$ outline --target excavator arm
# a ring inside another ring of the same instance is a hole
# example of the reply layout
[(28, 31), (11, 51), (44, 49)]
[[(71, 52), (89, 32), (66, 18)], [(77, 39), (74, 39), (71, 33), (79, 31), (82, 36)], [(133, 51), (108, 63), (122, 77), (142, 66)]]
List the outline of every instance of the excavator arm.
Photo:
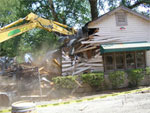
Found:
[[(50, 32), (55, 32), (59, 33), (63, 35), (74, 35), (76, 31), (74, 29), (70, 28), (67, 26), (62, 24), (55, 21), (50, 20), (42, 18), (37, 15), (33, 13), (31, 13), (24, 18), (17, 20), (17, 21), (10, 24), (2, 28), (0, 28), (0, 43), (5, 41), (16, 36), (28, 31), (35, 28), (40, 28), (46, 30)], [(19, 23), (24, 22), (22, 21), (27, 21), (27, 23), (25, 24), (14, 27), (13, 26), (18, 24)]]

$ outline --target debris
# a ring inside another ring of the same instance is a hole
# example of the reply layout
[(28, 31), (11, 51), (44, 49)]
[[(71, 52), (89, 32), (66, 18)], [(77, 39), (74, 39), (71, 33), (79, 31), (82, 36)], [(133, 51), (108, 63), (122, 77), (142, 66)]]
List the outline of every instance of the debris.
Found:
[[(83, 30), (79, 30), (77, 34), (81, 34), (75, 37), (78, 37), (76, 38), (70, 38), (70, 41), (66, 44), (63, 46), (62, 51), (62, 75), (80, 75), (80, 74), (95, 70), (95, 66), (97, 71), (97, 67), (101, 67), (103, 66), (102, 62), (98, 62), (100, 61), (96, 60), (95, 55), (100, 52), (96, 50), (99, 50), (99, 46), (94, 43), (91, 43), (92, 40), (94, 40), (94, 35), (92, 35), (99, 31), (98, 30), (97, 28), (88, 29), (86, 24), (82, 29)], [(88, 62), (88, 61), (92, 60), (95, 59), (95, 63)], [(100, 54), (97, 56), (101, 56)], [(99, 68), (101, 69), (103, 68)], [(88, 43), (85, 43), (86, 42)]]

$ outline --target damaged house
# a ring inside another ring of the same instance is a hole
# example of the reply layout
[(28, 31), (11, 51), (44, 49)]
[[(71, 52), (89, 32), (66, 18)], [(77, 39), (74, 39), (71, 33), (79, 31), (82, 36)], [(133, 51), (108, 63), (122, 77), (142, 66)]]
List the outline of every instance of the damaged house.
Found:
[[(134, 11), (126, 7), (122, 6), (119, 7), (101, 16), (95, 20), (89, 22), (84, 26), (82, 30), (87, 30), (87, 33), (85, 34), (81, 37), (77, 39), (71, 39), (67, 45), (69, 45), (62, 48), (62, 75), (78, 75), (87, 72), (107, 72), (117, 70), (125, 70), (130, 69), (143, 68), (147, 66), (150, 66), (150, 42), (149, 44), (150, 38), (150, 18)], [(69, 52), (72, 55), (68, 55)]]

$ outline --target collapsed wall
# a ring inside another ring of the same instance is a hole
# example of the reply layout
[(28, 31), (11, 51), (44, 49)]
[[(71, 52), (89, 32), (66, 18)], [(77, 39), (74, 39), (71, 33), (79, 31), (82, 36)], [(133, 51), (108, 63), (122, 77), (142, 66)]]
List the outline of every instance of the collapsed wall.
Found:
[(100, 53), (99, 43), (91, 43), (91, 42), (94, 38), (94, 34), (100, 30), (96, 28), (88, 29), (86, 24), (82, 29), (83, 34), (82, 32), (81, 34), (81, 30), (78, 31), (77, 36), (75, 39), (71, 39), (61, 50), (62, 50), (62, 74), (63, 76), (70, 75), (79, 75), (83, 73), (92, 72), (96, 72), (105, 70), (103, 68), (103, 64), (102, 55)]

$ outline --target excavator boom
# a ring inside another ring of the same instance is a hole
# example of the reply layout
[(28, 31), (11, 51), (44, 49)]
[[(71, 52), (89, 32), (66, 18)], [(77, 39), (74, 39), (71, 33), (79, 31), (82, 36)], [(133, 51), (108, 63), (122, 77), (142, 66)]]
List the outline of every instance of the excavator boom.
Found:
[[(2, 28), (0, 28), (0, 43), (5, 41), (16, 36), (28, 31), (35, 28), (40, 28), (46, 30), (50, 32), (55, 32), (65, 35), (74, 35), (76, 31), (74, 29), (70, 28), (67, 26), (62, 24), (55, 21), (50, 20), (42, 18), (37, 15), (33, 13), (31, 13), (24, 18), (18, 20)], [(23, 22), (25, 20), (28, 22), (25, 24), (14, 27), (13, 26), (18, 24), (19, 23)]]

